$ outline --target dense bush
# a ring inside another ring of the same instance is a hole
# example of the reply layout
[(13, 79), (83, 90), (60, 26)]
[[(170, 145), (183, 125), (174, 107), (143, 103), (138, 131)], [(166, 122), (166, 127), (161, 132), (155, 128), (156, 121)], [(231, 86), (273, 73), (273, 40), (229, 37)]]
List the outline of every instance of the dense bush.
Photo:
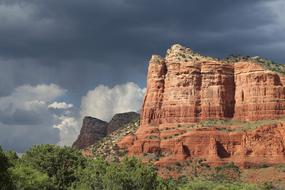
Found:
[(48, 176), (48, 175), (30, 167), (30, 166), (23, 165), (19, 165), (15, 167), (13, 167), (10, 169), (11, 175), (15, 189), (39, 190), (39, 189), (43, 190), (47, 190), (56, 189), (56, 188), (52, 182), (52, 181)]
[(47, 174), (52, 180), (57, 189), (65, 189), (70, 186), (73, 182), (77, 180), (76, 173), (80, 168), (84, 168), (86, 164), (86, 159), (76, 150), (72, 148), (68, 147), (61, 148), (61, 147), (54, 145), (38, 145), (33, 147), (29, 150), (23, 155), (22, 160), (23, 164), (27, 165), (39, 171)]
[(107, 168), (109, 165), (108, 163), (101, 158), (99, 158), (95, 160), (89, 160), (86, 168), (81, 168), (81, 169), (77, 171), (77, 176), (78, 180), (73, 184), (73, 189), (82, 189), (86, 190), (99, 189), (103, 189), (103, 178), (106, 173)]
[(154, 167), (148, 165), (144, 165), (135, 158), (130, 158), (132, 159), (125, 158), (122, 162), (117, 165), (118, 164), (113, 164), (109, 166), (107, 171), (103, 179), (104, 187), (105, 189), (116, 190), (132, 189), (143, 190), (148, 190), (156, 189), (157, 185), (157, 173)]
[(49, 190), (80, 189), (85, 190), (95, 190), (99, 189), (116, 190), (127, 190), (131, 189), (142, 190), (151, 190), (155, 189), (160, 190), (176, 189), (174, 181), (161, 179), (158, 175), (155, 166), (144, 164), (136, 158), (126, 158), (118, 163), (112, 162), (110, 163), (100, 158), (94, 160), (84, 158), (78, 151), (68, 147), (64, 147), (62, 148), (55, 145), (39, 145), (30, 148), (20, 159), (15, 152), (10, 151), (5, 154), (2, 150), (0, 151), (1, 167), (0, 189), (19, 190), (34, 190), (38, 189)]
[(240, 180), (240, 174), (241, 174), (240, 170), (238, 166), (234, 165), (234, 163), (229, 163), (222, 166), (216, 167), (216, 171), (213, 175), (213, 181), (222, 182), (233, 182), (231, 181), (239, 182)]
[(158, 189), (163, 187), (167, 189), (168, 184), (164, 182), (158, 177), (156, 169), (152, 165), (148, 165), (144, 164), (136, 158), (126, 158), (119, 163), (108, 163), (100, 158), (90, 162), (89, 163), (88, 167), (79, 172), (79, 181), (75, 184), (74, 189), (87, 189), (94, 190), (98, 189), (119, 190), (126, 190), (130, 189), (143, 190), (149, 190)]
[(1, 190), (5, 190), (8, 189), (6, 190), (12, 189), (12, 182), (10, 177), (10, 173), (8, 172), (8, 168), (10, 167), (8, 159), (2, 150), (1, 145), (0, 147), (0, 186)]
[(245, 184), (241, 183), (237, 183), (233, 182), (232, 183), (228, 182), (229, 183), (223, 183), (211, 181), (196, 180), (192, 181), (191, 181), (180, 187), (179, 190), (258, 190), (262, 189), (254, 185)]

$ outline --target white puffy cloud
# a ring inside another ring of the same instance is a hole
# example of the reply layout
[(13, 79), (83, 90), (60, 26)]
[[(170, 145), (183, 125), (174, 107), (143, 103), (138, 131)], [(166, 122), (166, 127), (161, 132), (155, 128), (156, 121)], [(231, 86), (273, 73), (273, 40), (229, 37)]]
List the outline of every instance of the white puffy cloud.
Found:
[(55, 115), (54, 117), (57, 119), (57, 123), (52, 127), (57, 128), (60, 130), (60, 141), (56, 144), (63, 145), (72, 145), (72, 144), (76, 139), (80, 131), (80, 121), (78, 120), (74, 117), (64, 115), (60, 115), (60, 116)]
[(73, 107), (73, 104), (68, 104), (64, 102), (58, 102), (56, 101), (54, 102), (48, 106), (48, 108), (57, 109), (69, 109)]
[(60, 130), (60, 141), (56, 144), (63, 145), (71, 145), (76, 139), (80, 132), (81, 125), (83, 117), (88, 115), (99, 118), (105, 120), (109, 120), (114, 114), (122, 112), (133, 111), (137, 111), (140, 109), (145, 90), (140, 88), (139, 86), (134, 83), (129, 82), (129, 83), (114, 86), (113, 88), (107, 86), (101, 85), (97, 86), (94, 90), (89, 91), (86, 95), (82, 97), (81, 109), (80, 113), (81, 117), (77, 115), (74, 115), (74, 111), (70, 113), (69, 110), (74, 106), (71, 104), (67, 104), (64, 102), (54, 102), (48, 106), (50, 107), (48, 108), (61, 109), (65, 111), (61, 114), (55, 114), (54, 117), (56, 121), (53, 127)]
[[(55, 118), (55, 114), (60, 115), (64, 113), (56, 113), (49, 109), (49, 105), (57, 99), (61, 97), (65, 94), (66, 90), (54, 84), (46, 85), (48, 84), (36, 85), (38, 86), (25, 85), (15, 88), (13, 92), (9, 95), (4, 97), (0, 97), (0, 144), (6, 149), (12, 149), (18, 152), (23, 152), (32, 145), (37, 144), (43, 144), (50, 143), (54, 144), (59, 142), (62, 135), (61, 128), (55, 128), (54, 126), (59, 121)], [(60, 105), (70, 105), (62, 102)]]
[(19, 152), (23, 152), (31, 146), (35, 144), (48, 144), (71, 145), (76, 139), (80, 131), (83, 116), (90, 115), (105, 120), (109, 120), (116, 113), (131, 111), (139, 111), (145, 90), (134, 83), (129, 82), (125, 84), (110, 87), (102, 85), (97, 86), (94, 90), (89, 91), (83, 98), (82, 96), (81, 111), (78, 111), (72, 104), (62, 101), (63, 96), (66, 95), (66, 90), (57, 85), (53, 84), (49, 85), (45, 84), (33, 86), (29, 85), (17, 86), (9, 96), (0, 97), (0, 144), (5, 149), (11, 149)]
[(81, 117), (87, 116), (91, 116), (107, 121), (109, 121), (114, 114), (119, 113), (131, 111), (139, 111), (140, 109), (145, 90), (141, 88), (136, 84), (131, 82), (121, 85), (117, 85), (111, 88), (107, 86), (101, 85), (97, 86), (94, 90), (89, 91), (86, 96), (83, 97), (81, 103)]

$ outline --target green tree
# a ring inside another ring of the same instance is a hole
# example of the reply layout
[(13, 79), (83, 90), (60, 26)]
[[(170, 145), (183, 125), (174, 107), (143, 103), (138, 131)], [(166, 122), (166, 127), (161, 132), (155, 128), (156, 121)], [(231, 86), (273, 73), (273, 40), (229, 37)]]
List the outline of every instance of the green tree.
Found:
[(19, 158), (16, 152), (14, 151), (8, 150), (10, 151), (6, 151), (5, 154), (6, 158), (7, 157), (9, 165), (9, 167), (12, 167), (16, 165), (19, 160)]
[(164, 180), (158, 176), (157, 172), (154, 166), (145, 164), (135, 158), (126, 158), (119, 162), (115, 162), (109, 163), (101, 158), (94, 160), (90, 160), (88, 166), (80, 171), (79, 170), (78, 177), (78, 181), (73, 185), (73, 189), (92, 190), (129, 190), (133, 189), (138, 190), (175, 190), (174, 185), (174, 181), (169, 180)]
[(86, 168), (81, 168), (83, 169), (78, 170), (77, 177), (78, 181), (73, 184), (73, 189), (95, 190), (99, 190), (103, 189), (103, 177), (105, 176), (107, 169), (109, 165), (105, 160), (101, 158), (98, 158), (94, 160), (88, 160), (88, 164), (87, 164)]
[(9, 172), (8, 171), (9, 165), (10, 167), (9, 162), (6, 156), (3, 151), (1, 145), (0, 148), (0, 184), (1, 190), (6, 190), (6, 189), (8, 190), (13, 189), (12, 183)]
[(15, 189), (28, 190), (40, 190), (38, 189), (44, 190), (48, 190), (55, 189), (55, 188), (52, 183), (52, 181), (48, 176), (48, 175), (37, 170), (29, 166), (19, 164), (19, 165), (16, 166), (10, 169), (11, 174), (14, 186), (15, 186)]
[(123, 161), (118, 164), (111, 164), (106, 171), (106, 174), (103, 179), (104, 189), (113, 190), (127, 190), (131, 189), (142, 190), (152, 190), (157, 188), (158, 184), (158, 177), (156, 169), (151, 165), (147, 165), (142, 163), (142, 162), (135, 158), (125, 158)]
[(72, 183), (77, 180), (76, 175), (77, 171), (81, 168), (84, 168), (86, 164), (86, 159), (82, 156), (80, 152), (70, 147), (64, 147), (62, 148), (58, 146), (54, 145), (36, 145), (30, 149), (23, 155), (22, 160), (24, 164), (33, 168), (48, 175), (48, 177), (52, 178), (57, 189), (65, 189), (71, 186)]

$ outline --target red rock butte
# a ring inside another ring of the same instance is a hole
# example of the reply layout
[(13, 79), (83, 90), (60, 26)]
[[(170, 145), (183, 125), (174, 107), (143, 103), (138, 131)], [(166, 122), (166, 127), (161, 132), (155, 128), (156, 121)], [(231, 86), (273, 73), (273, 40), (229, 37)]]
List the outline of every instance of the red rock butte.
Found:
[(140, 155), (155, 154), (159, 155), (158, 165), (195, 158), (205, 159), (209, 164), (216, 165), (228, 162), (234, 162), (241, 166), (265, 163), (272, 164), (285, 163), (285, 119), (283, 123), (285, 112), (285, 75), (268, 68), (268, 64), (261, 63), (259, 57), (242, 58), (233, 60), (229, 59), (220, 60), (195, 53), (190, 49), (175, 43), (167, 52), (165, 58), (157, 55), (152, 56), (149, 64), (147, 80), (147, 88), (141, 112), (141, 125), (136, 134), (137, 135), (124, 137), (118, 144), (121, 148), (128, 149), (129, 155)]

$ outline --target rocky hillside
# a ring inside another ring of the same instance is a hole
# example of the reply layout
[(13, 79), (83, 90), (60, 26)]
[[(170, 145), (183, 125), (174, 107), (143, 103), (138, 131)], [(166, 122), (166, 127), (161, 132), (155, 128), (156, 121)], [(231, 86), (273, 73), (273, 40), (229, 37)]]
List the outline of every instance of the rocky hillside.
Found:
[(148, 70), (146, 95), (143, 103), (140, 126), (135, 135), (129, 135), (125, 137), (118, 143), (119, 147), (128, 151), (129, 155), (135, 155), (139, 156), (151, 154), (155, 154), (157, 158), (156, 164), (160, 165), (197, 158), (205, 159), (208, 164), (217, 165), (229, 162), (234, 162), (241, 166), (246, 166), (261, 163), (273, 164), (280, 163), (285, 163), (285, 125), (284, 121), (285, 111), (285, 77), (282, 72), (283, 67), (256, 57), (251, 57), (220, 60), (195, 53), (190, 49), (177, 44), (171, 47), (164, 58), (156, 55), (151, 58)]
[(121, 141), (121, 139), (129, 135), (134, 135), (138, 128), (140, 123), (139, 119), (136, 119), (110, 134), (103, 138), (99, 141), (84, 150), (84, 154), (90, 157), (102, 157), (109, 161), (116, 161), (120, 159), (121, 157), (125, 156), (127, 152), (123, 149), (120, 149), (117, 144)]
[(138, 113), (134, 112), (128, 112), (124, 113), (119, 113), (113, 116), (111, 120), (108, 124), (107, 130), (109, 135), (111, 133), (117, 130), (126, 125), (132, 121), (135, 121), (139, 119), (140, 115)]
[(84, 149), (94, 144), (103, 138), (112, 133), (112, 132), (122, 128), (123, 127), (127, 124), (137, 120), (139, 119), (139, 114), (134, 112), (127, 112), (125, 113), (121, 113), (115, 114), (112, 118), (109, 123), (96, 118), (90, 117), (89, 116), (84, 118), (83, 121), (82, 127), (79, 135), (77, 139), (73, 144), (72, 146), (75, 148), (80, 149)]

